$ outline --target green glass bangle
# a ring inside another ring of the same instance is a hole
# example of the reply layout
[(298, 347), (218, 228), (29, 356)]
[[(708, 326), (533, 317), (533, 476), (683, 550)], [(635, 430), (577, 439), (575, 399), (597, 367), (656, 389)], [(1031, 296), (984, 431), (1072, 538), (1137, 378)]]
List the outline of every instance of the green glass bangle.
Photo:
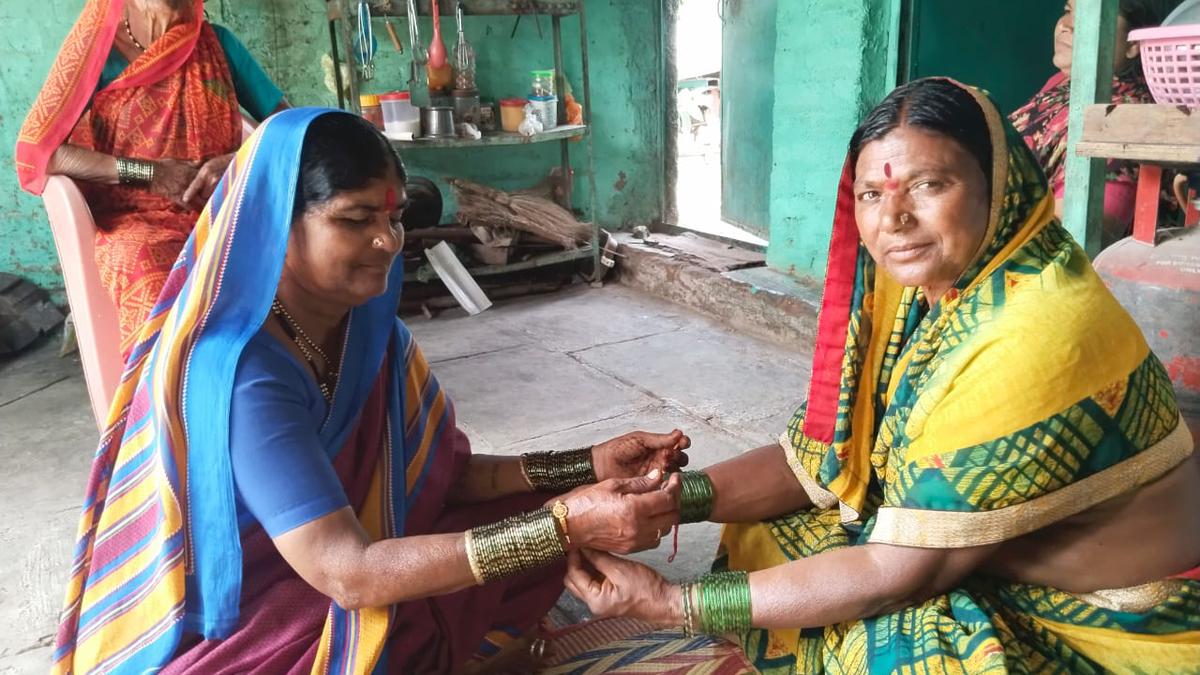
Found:
[(715, 494), (711, 479), (702, 471), (688, 471), (682, 473), (680, 504), (680, 523), (693, 523), (707, 521), (711, 515)]
[(700, 627), (703, 632), (711, 634), (741, 633), (750, 629), (752, 619), (750, 590), (747, 572), (738, 570), (713, 573), (701, 578), (696, 584), (699, 588), (698, 609)]

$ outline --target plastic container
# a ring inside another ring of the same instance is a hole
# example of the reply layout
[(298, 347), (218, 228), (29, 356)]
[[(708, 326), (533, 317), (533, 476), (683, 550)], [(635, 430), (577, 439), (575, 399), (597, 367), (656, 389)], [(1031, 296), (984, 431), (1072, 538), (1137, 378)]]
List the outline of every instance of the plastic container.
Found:
[(1200, 0), (1186, 0), (1173, 11), (1163, 20), (1162, 27), (1200, 23)]
[(370, 122), (380, 129), (384, 129), (384, 121), (380, 99), (378, 95), (370, 94), (362, 94), (360, 97), (360, 105), (362, 117)]
[(500, 107), (501, 127), (504, 131), (516, 133), (520, 125), (524, 120), (525, 116), (524, 109), (528, 101), (520, 98), (502, 99), (499, 103)]
[(535, 70), (531, 71), (532, 81), (530, 95), (534, 97), (556, 96), (555, 83), (555, 70), (551, 69), (549, 70)]
[(534, 112), (542, 123), (544, 132), (555, 128), (557, 124), (558, 115), (557, 115), (558, 101), (556, 96), (530, 96), (529, 103), (533, 105)]
[(418, 109), (412, 105), (409, 92), (404, 91), (386, 93), (379, 96), (383, 115), (385, 135), (394, 140), (410, 140), (421, 133), (420, 113)]

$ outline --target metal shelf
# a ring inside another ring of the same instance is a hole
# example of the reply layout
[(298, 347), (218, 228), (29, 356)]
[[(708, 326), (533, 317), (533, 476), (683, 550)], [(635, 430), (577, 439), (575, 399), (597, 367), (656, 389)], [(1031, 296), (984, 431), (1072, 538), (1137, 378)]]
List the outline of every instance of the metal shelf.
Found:
[(454, 138), (419, 138), (411, 140), (391, 140), (392, 144), (397, 147), (418, 149), (423, 148), (469, 148), (485, 146), (507, 146), (556, 141), (583, 137), (588, 131), (587, 125), (563, 125), (552, 130), (527, 137), (517, 133), (505, 132), (492, 132), (484, 133), (482, 139)]
[[(579, 13), (581, 3), (577, 0), (463, 0), (464, 15), (485, 15), (498, 16), (527, 15), (568, 16)], [(406, 0), (391, 0), (384, 3), (372, 2), (371, 12), (377, 16), (407, 16)], [(455, 13), (455, 0), (439, 0), (439, 15), (452, 17)], [(419, 16), (429, 16), (433, 13), (431, 0), (417, 0), (417, 11)]]
[[(600, 230), (596, 215), (598, 210), (593, 135), (588, 125), (563, 126), (528, 138), (508, 133), (491, 133), (478, 140), (453, 138), (405, 141), (392, 141), (394, 146), (407, 149), (434, 148), (475, 148), (489, 146), (515, 146), (524, 144), (556, 141), (559, 145), (559, 164), (565, 177), (572, 174), (571, 141), (584, 139), (577, 151), (586, 153), (586, 181), (593, 223), (590, 247), (535, 257), (532, 261), (470, 270), (475, 275), (497, 274), (589, 257), (593, 258), (595, 270), (600, 271)], [(578, 21), (582, 87), (580, 102), (585, 123), (592, 123), (590, 75), (585, 0), (463, 0), (464, 14), (488, 16), (546, 15), (550, 17), (557, 91), (566, 91), (562, 27), (564, 16)], [(341, 63), (354, 64), (352, 24), (356, 23), (350, 0), (326, 0), (326, 9), (339, 106), (354, 113), (359, 114), (359, 70), (353, 66), (344, 88), (341, 78)], [(407, 0), (369, 0), (370, 12), (373, 16), (407, 16)], [(564, 208), (571, 209), (573, 181), (565, 181), (566, 189), (557, 200)], [(455, 10), (455, 0), (439, 0), (439, 14), (452, 17)], [(432, 0), (416, 0), (416, 14), (424, 16), (431, 15)], [(565, 103), (560, 98), (558, 110), (559, 119), (565, 119)], [(422, 80), (414, 72), (409, 84), (410, 89)]]

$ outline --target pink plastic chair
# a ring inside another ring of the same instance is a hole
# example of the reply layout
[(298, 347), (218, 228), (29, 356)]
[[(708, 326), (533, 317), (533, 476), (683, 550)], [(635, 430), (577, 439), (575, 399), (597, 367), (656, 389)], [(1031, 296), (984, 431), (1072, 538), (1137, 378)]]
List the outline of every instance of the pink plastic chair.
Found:
[(119, 383), (122, 372), (119, 323), (116, 308), (100, 281), (99, 272), (95, 262), (95, 224), (89, 207), (76, 183), (66, 176), (51, 176), (42, 194), (62, 270), (67, 296), (74, 322), (81, 360), (95, 419), (102, 431), (112, 398)]
[[(119, 321), (116, 307), (101, 283), (95, 260), (95, 221), (81, 191), (72, 179), (64, 176), (51, 176), (42, 195), (62, 270), (66, 292), (74, 323), (81, 361), (97, 427), (103, 431), (111, 403), (122, 374)], [(243, 117), (243, 139), (248, 138), (256, 126), (251, 120)]]

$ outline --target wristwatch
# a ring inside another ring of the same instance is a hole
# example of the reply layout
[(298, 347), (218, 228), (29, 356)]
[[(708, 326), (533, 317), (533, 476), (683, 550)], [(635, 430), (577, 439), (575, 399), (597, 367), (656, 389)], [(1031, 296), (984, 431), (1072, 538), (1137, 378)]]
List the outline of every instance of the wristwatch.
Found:
[(552, 506), (551, 513), (557, 521), (567, 547), (571, 545), (571, 541), (568, 526), (568, 521), (569, 509), (563, 500), (557, 500)]

